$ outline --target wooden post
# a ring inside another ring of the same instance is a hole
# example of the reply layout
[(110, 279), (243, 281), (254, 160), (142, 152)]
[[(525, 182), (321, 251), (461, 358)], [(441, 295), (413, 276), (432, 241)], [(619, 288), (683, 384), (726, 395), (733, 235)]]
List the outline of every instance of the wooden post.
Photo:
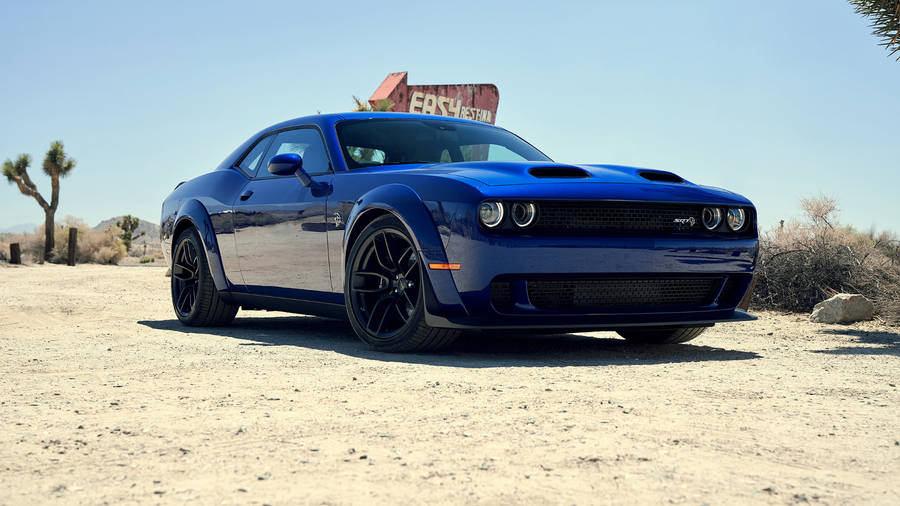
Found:
[(21, 258), (20, 243), (10, 243), (10, 257), (9, 264), (21, 264)]
[(77, 248), (77, 228), (71, 227), (69, 229), (68, 254), (68, 262), (67, 262), (69, 266), (75, 266), (75, 259)]

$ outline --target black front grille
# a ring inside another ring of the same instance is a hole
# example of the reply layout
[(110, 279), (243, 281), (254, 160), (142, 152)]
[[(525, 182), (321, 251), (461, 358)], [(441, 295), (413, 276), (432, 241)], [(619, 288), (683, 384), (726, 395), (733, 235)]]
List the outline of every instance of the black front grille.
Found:
[[(722, 277), (697, 277), (637, 278), (608, 277), (592, 279), (528, 279), (524, 281), (529, 304), (540, 310), (553, 311), (573, 310), (579, 312), (592, 311), (605, 311), (626, 308), (632, 308), (638, 311), (659, 311), (675, 307), (700, 307), (712, 305), (722, 283)], [(491, 283), (491, 298), (495, 308), (502, 311), (513, 306), (515, 301), (512, 286), (516, 281), (501, 280)]]
[(548, 232), (555, 233), (578, 232), (687, 232), (702, 230), (701, 220), (702, 206), (690, 205), (584, 202), (548, 202), (540, 204), (538, 221), (531, 228), (536, 232)]
[(496, 281), (491, 283), (491, 301), (495, 308), (503, 308), (512, 306), (513, 302), (512, 283), (508, 281)]

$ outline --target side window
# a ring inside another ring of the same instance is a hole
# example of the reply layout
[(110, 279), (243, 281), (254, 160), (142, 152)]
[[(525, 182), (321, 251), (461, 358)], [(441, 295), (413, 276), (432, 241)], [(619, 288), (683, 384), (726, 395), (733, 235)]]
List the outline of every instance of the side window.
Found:
[[(283, 132), (276, 135), (263, 160), (262, 165), (267, 166), (272, 157), (285, 153), (295, 153), (301, 155), (303, 162), (303, 167), (311, 176), (330, 172), (329, 160), (320, 134), (316, 128), (302, 128)], [(258, 177), (272, 177), (264, 168), (258, 172)]]
[(255, 176), (259, 168), (262, 164), (262, 159), (266, 148), (271, 140), (271, 137), (264, 137), (247, 154), (238, 165), (239, 167), (251, 177)]

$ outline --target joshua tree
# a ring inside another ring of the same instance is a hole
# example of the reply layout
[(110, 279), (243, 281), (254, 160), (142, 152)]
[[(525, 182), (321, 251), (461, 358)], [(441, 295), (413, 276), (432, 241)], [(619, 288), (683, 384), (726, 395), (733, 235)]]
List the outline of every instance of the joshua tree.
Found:
[(116, 225), (121, 229), (121, 233), (120, 237), (129, 253), (133, 240), (137, 239), (145, 235), (145, 230), (136, 235), (134, 235), (135, 230), (140, 226), (140, 219), (129, 215), (124, 215), (120, 221), (117, 221)]
[[(870, 18), (872, 22), (873, 34), (881, 38), (883, 42), (879, 43), (889, 51), (891, 56), (900, 51), (900, 0), (850, 0), (850, 4), (854, 7), (857, 13)], [(900, 61), (900, 55), (897, 60)]]
[(42, 196), (28, 174), (27, 170), (31, 162), (31, 157), (26, 154), (20, 154), (14, 162), (8, 159), (3, 163), (2, 172), (10, 184), (15, 183), (23, 195), (33, 197), (44, 211), (45, 215), (45, 245), (44, 256), (45, 260), (50, 260), (55, 245), (54, 238), (54, 218), (59, 202), (59, 178), (67, 176), (76, 165), (76, 161), (66, 156), (62, 141), (54, 141), (43, 160), (43, 172), (51, 178), (51, 196), (50, 203)]

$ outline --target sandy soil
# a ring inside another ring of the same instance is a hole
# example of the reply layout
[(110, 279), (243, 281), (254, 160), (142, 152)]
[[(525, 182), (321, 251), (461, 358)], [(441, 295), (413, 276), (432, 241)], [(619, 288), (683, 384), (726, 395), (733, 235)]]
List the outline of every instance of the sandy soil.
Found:
[(841, 326), (812, 325), (802, 317), (763, 313), (757, 322), (715, 328), (691, 343), (657, 348), (627, 346), (612, 333), (538, 337), (469, 337), (450, 352), (433, 355), (389, 355), (368, 351), (342, 322), (276, 313), (241, 312), (233, 327), (214, 329), (185, 329), (173, 318), (163, 267), (37, 266), (0, 269), (0, 504), (177, 503), (475, 503), (580, 504), (603, 503), (900, 503), (900, 330), (870, 323)]

